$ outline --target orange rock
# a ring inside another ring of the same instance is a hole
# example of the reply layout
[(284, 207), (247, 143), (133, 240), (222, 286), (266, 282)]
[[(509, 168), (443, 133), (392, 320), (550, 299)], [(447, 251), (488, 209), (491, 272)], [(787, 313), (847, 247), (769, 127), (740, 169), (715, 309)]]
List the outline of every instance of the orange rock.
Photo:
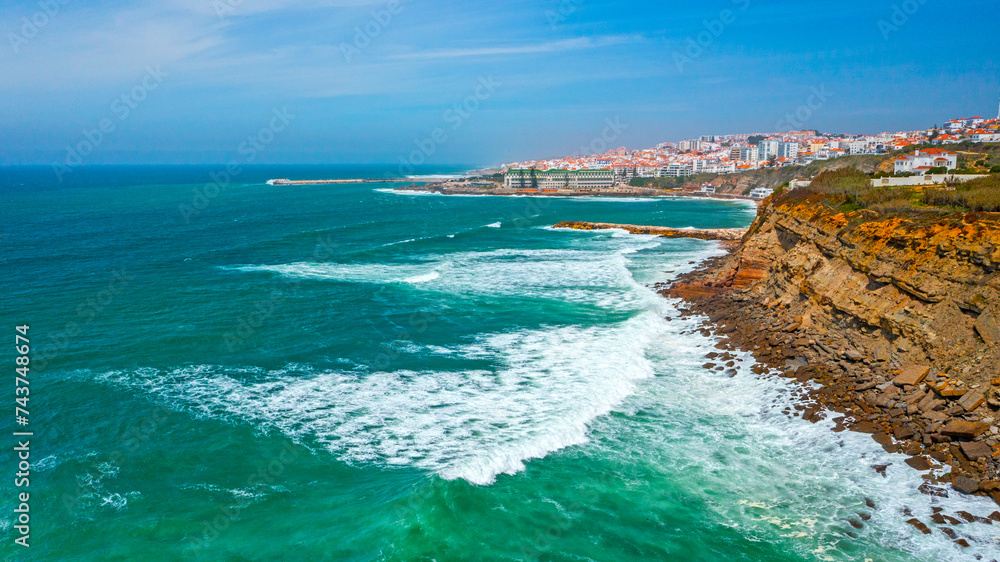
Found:
[(921, 383), (926, 378), (930, 371), (930, 366), (922, 366), (912, 365), (904, 368), (901, 373), (894, 380), (894, 384), (898, 386), (910, 385), (915, 386)]

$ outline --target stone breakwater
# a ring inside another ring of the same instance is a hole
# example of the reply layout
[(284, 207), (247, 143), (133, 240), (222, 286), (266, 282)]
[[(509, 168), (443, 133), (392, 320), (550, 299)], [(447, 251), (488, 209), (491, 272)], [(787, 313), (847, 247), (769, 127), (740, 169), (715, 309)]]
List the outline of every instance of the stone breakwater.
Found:
[(654, 235), (670, 238), (692, 238), (706, 240), (734, 241), (739, 240), (747, 233), (748, 229), (682, 229), (654, 226), (645, 226), (625, 224), (601, 223), (570, 221), (557, 223), (553, 228), (558, 228), (580, 230), (602, 230), (615, 229), (624, 230), (633, 234)]
[[(776, 372), (804, 383), (815, 382), (822, 386), (808, 392), (808, 399), (787, 413), (816, 423), (832, 410), (837, 432), (848, 429), (869, 434), (887, 451), (908, 454), (907, 465), (926, 473), (921, 491), (939, 496), (957, 492), (988, 496), (1000, 503), (1000, 274), (1000, 219), (997, 215), (881, 217), (867, 210), (843, 214), (814, 201), (768, 202), (761, 207), (748, 233), (731, 251), (661, 291), (665, 296), (687, 300), (687, 311), (709, 317), (708, 328), (723, 337), (720, 349), (732, 346), (752, 351), (759, 361), (758, 374)], [(1000, 521), (1000, 511), (988, 518), (958, 515), (963, 523)], [(958, 519), (938, 514), (948, 522)], [(709, 362), (707, 368), (724, 369)], [(950, 465), (950, 474), (939, 469)]]

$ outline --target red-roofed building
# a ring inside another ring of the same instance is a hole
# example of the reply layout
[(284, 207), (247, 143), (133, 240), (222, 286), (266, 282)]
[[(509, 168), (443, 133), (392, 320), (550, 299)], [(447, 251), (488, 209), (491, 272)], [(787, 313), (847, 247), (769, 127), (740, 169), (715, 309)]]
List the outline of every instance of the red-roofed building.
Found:
[(955, 169), (958, 165), (958, 155), (954, 153), (941, 149), (936, 149), (917, 150), (915, 154), (897, 157), (895, 161), (895, 173), (910, 173), (921, 174), (925, 173), (928, 169), (936, 167), (944, 167), (948, 169)]

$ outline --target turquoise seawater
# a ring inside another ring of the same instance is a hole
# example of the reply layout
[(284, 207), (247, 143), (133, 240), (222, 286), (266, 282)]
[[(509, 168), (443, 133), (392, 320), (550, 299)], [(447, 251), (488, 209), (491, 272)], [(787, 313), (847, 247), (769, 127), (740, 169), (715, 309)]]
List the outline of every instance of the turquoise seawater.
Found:
[[(250, 167), (221, 187), (210, 185), (213, 168), (78, 168), (60, 185), (48, 168), (0, 168), (0, 332), (6, 333), (0, 472), (0, 558), (24, 560), (874, 560), (962, 560), (997, 554), (995, 531), (985, 525), (960, 529), (974, 545), (964, 551), (937, 529), (927, 536), (906, 523), (905, 509), (927, 522), (934, 506), (986, 515), (994, 507), (981, 499), (937, 498), (916, 493), (921, 477), (863, 435), (830, 432), (831, 422), (811, 424), (781, 413), (798, 391), (787, 380), (752, 375), (753, 358), (740, 353), (735, 377), (701, 368), (716, 343), (652, 289), (720, 251), (710, 242), (548, 228), (563, 219), (690, 227), (739, 227), (749, 224), (756, 210), (746, 203), (683, 199), (583, 199), (460, 197), (392, 193), (393, 184), (277, 187), (264, 183), (274, 177), (381, 177), (385, 171), (374, 167)], [(31, 325), (30, 487), (15, 488), (14, 326)], [(30, 491), (30, 548), (15, 545), (16, 493)], [(871, 469), (873, 464), (890, 464), (884, 478)]]

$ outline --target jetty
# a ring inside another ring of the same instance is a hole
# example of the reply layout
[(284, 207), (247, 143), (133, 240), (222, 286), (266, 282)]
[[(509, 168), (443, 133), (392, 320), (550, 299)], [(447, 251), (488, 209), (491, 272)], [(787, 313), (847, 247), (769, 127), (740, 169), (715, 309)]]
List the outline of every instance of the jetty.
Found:
[(624, 230), (633, 234), (654, 235), (669, 238), (691, 238), (705, 240), (740, 241), (749, 229), (744, 228), (722, 229), (682, 229), (666, 227), (623, 224), (586, 222), (576, 221), (564, 221), (553, 226), (553, 228), (581, 230), (606, 230), (613, 229)]

